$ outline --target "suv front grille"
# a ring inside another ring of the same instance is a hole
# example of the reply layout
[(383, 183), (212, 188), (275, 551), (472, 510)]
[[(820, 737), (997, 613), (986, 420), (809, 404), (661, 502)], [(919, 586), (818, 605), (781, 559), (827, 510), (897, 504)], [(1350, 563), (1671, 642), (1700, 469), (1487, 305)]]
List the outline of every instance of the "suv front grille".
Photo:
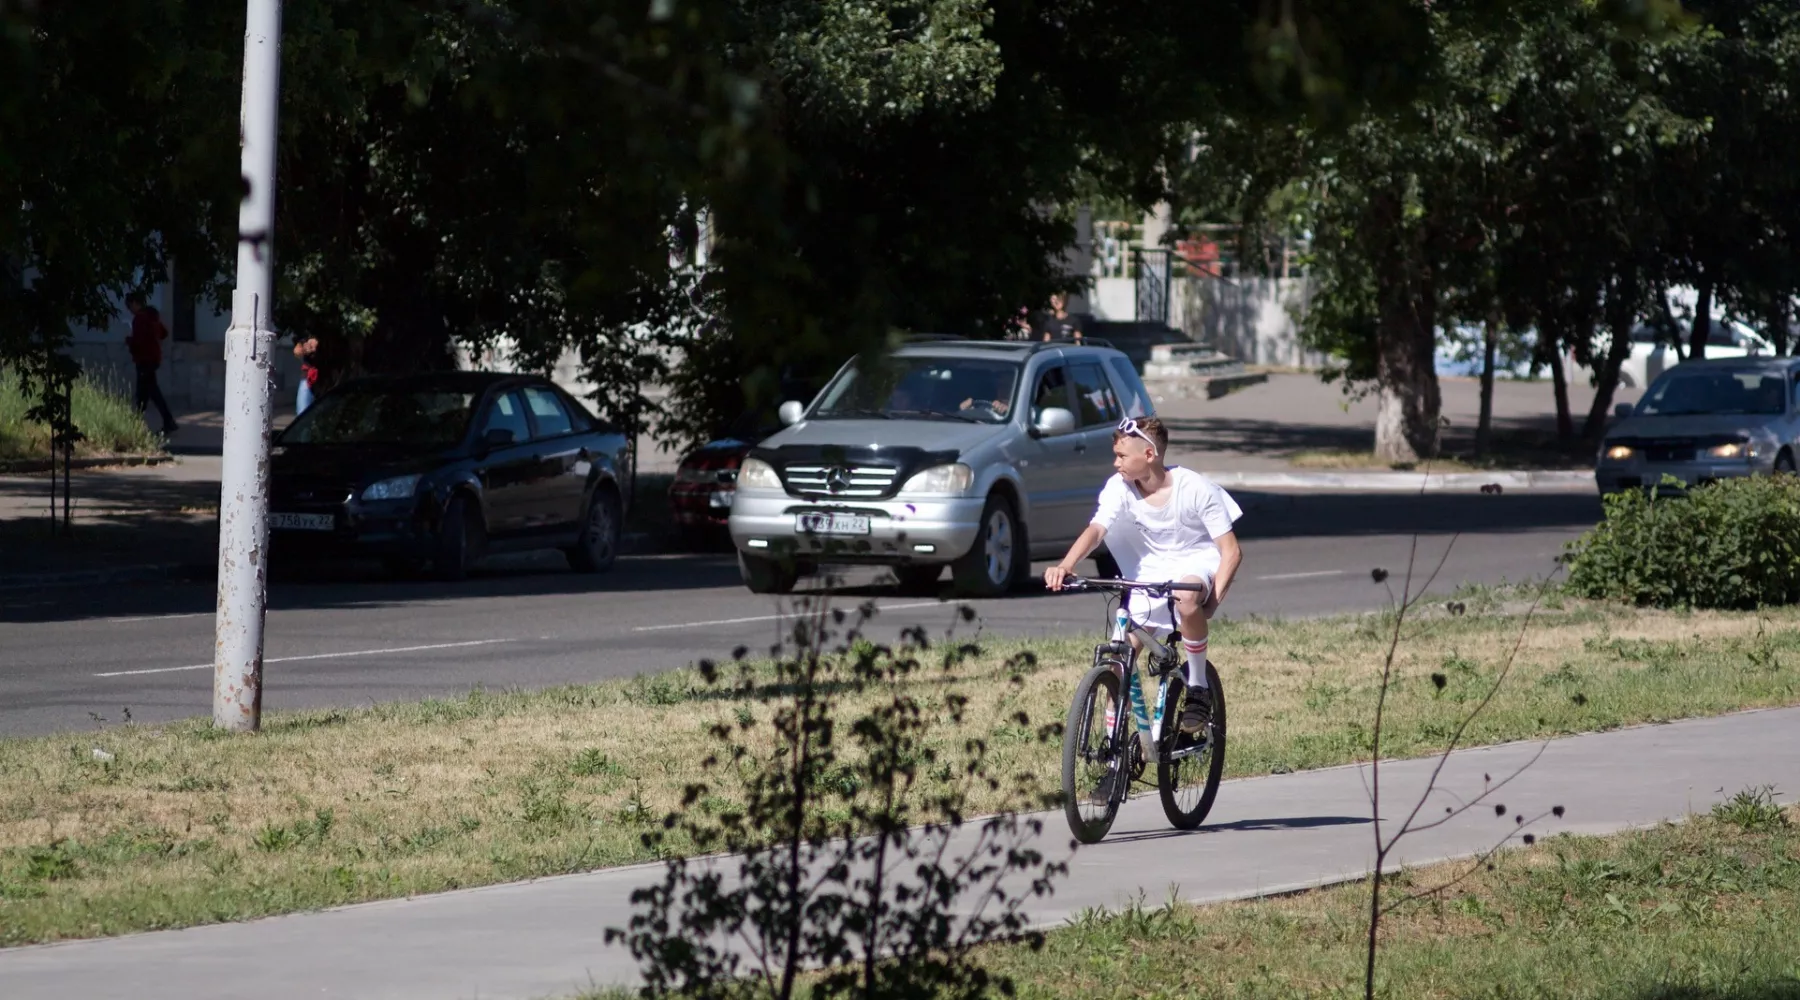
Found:
[(785, 470), (785, 480), (789, 492), (805, 495), (846, 498), (881, 498), (893, 492), (898, 469), (886, 466), (860, 465), (788, 465)]

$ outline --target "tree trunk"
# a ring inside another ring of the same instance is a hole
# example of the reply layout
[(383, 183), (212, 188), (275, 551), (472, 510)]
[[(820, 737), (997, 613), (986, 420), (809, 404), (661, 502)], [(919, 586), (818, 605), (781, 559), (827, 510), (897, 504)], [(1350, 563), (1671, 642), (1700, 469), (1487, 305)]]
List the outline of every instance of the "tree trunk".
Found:
[(1403, 218), (1403, 194), (1396, 189), (1380, 197), (1374, 210), (1375, 223), (1385, 236), (1386, 252), (1379, 276), (1379, 314), (1376, 329), (1378, 408), (1375, 436), (1376, 459), (1390, 464), (1413, 464), (1438, 454), (1441, 396), (1435, 370), (1436, 304), (1429, 260), (1415, 243)]
[(1714, 287), (1711, 275), (1703, 273), (1697, 289), (1697, 297), (1687, 359), (1692, 361), (1703, 360), (1706, 356), (1707, 341), (1710, 334), (1712, 306)]
[(1630, 337), (1636, 318), (1636, 311), (1630, 298), (1623, 290), (1625, 282), (1622, 278), (1614, 287), (1613, 294), (1608, 296), (1607, 319), (1611, 333), (1609, 347), (1597, 373), (1596, 394), (1583, 426), (1583, 439), (1590, 441), (1597, 441), (1606, 425), (1623, 363), (1630, 351)]
[(1497, 344), (1501, 319), (1498, 306), (1491, 306), (1487, 315), (1484, 328), (1484, 351), (1480, 390), (1479, 414), (1474, 447), (1477, 455), (1485, 455), (1491, 446), (1492, 412)]
[(1574, 433), (1568, 391), (1567, 376), (1563, 365), (1562, 340), (1554, 330), (1544, 329), (1540, 332), (1548, 339), (1544, 347), (1552, 375), (1555, 401), (1558, 439), (1565, 442), (1572, 440)]

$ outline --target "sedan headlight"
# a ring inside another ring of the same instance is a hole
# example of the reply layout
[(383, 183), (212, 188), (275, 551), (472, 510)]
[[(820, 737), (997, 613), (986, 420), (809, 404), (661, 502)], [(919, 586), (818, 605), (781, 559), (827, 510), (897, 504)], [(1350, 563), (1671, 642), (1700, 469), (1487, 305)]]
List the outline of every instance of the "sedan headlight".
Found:
[(900, 490), (901, 494), (950, 495), (959, 495), (967, 492), (972, 482), (972, 472), (969, 466), (959, 463), (954, 463), (929, 468), (911, 477)]
[(1612, 445), (1605, 448), (1605, 458), (1610, 461), (1622, 461), (1630, 459), (1635, 452), (1630, 446), (1622, 445)]
[(1709, 447), (1706, 452), (1710, 457), (1728, 459), (1736, 459), (1748, 457), (1755, 457), (1756, 452), (1754, 446), (1743, 442), (1728, 442)]
[(361, 499), (367, 501), (402, 500), (414, 497), (421, 475), (414, 474), (378, 481), (364, 489)]
[(773, 467), (766, 462), (755, 458), (746, 458), (739, 469), (738, 486), (744, 489), (757, 489), (780, 490), (783, 486)]

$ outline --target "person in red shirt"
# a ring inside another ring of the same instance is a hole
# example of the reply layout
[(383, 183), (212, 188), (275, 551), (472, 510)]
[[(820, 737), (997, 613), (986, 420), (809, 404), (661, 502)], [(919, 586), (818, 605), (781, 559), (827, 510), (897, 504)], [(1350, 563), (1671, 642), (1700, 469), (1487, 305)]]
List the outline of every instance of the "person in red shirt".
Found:
[(151, 402), (159, 409), (165, 435), (171, 435), (179, 428), (159, 387), (157, 374), (162, 358), (161, 341), (168, 338), (168, 332), (156, 309), (148, 305), (142, 293), (132, 293), (126, 297), (126, 304), (133, 317), (130, 333), (125, 340), (137, 372), (135, 401), (138, 412), (143, 413)]

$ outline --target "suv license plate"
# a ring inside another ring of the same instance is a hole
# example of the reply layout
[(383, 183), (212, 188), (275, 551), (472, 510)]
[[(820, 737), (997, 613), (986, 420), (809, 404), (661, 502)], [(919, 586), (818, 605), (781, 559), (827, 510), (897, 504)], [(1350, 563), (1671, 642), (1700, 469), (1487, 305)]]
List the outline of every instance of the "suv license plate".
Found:
[(871, 521), (869, 516), (834, 513), (800, 513), (795, 515), (796, 519), (795, 525), (798, 532), (813, 534), (850, 535), (868, 535), (871, 530)]
[(328, 514), (272, 513), (269, 516), (270, 527), (276, 529), (291, 530), (330, 531), (334, 530), (334, 515)]

